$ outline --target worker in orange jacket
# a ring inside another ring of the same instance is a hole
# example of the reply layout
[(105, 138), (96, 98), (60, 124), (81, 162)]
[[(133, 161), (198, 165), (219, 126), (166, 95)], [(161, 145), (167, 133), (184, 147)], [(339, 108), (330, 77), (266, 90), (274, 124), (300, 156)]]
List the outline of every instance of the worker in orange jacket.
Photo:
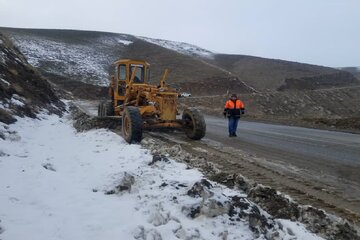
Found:
[(241, 114), (245, 114), (245, 107), (243, 102), (239, 99), (238, 98), (236, 94), (232, 94), (229, 100), (226, 102), (223, 114), (224, 114), (224, 117), (228, 117), (228, 123), (229, 137), (237, 137), (236, 132), (238, 124)]

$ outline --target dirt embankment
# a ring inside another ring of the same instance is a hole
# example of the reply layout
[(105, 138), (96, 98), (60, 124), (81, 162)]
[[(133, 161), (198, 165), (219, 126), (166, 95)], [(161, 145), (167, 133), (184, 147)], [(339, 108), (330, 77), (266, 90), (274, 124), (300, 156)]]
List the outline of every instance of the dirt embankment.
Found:
[(302, 91), (307, 90), (326, 89), (329, 88), (340, 87), (353, 86), (360, 85), (360, 81), (352, 74), (348, 72), (344, 71), (340, 71), (335, 73), (330, 74), (318, 75), (309, 77), (295, 78), (289, 78), (285, 79), (284, 83), (276, 90), (281, 91), (294, 91), (298, 90)]
[(60, 114), (65, 109), (63, 103), (59, 100), (51, 86), (43, 77), (39, 75), (35, 69), (30, 65), (28, 63), (26, 59), (12, 43), (4, 36), (0, 32), (0, 121), (9, 124), (16, 121), (15, 116), (21, 116), (36, 117), (36, 114), (45, 109), (50, 113)]

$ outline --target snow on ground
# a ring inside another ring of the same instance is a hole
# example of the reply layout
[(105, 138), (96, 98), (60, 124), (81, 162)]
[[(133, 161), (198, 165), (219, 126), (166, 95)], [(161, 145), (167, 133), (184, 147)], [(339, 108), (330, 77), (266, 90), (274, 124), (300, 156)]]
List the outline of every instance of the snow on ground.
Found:
[(18, 96), (20, 95), (14, 94), (13, 95), (10, 101), (12, 104), (22, 107), (26, 104), (23, 103), (26, 101), (23, 97)]
[[(194, 169), (190, 169), (184, 164), (173, 161), (161, 161), (149, 165), (153, 158), (148, 151), (137, 145), (129, 145), (118, 135), (110, 131), (103, 129), (80, 133), (76, 132), (68, 115), (62, 118), (52, 115), (39, 115), (40, 119), (19, 118), (15, 124), (8, 126), (0, 123), (0, 131), (7, 140), (0, 139), (0, 240), (13, 239), (85, 239), (151, 239), (155, 240), (166, 239), (255, 239), (246, 222), (231, 222), (226, 214), (215, 217), (200, 216), (193, 219), (187, 216), (186, 209), (198, 203), (203, 198), (192, 198), (186, 194), (193, 184), (203, 178), (202, 174)], [(282, 220), (282, 224), (291, 230), (279, 233), (283, 239), (320, 239), (304, 230), (303, 225)], [(232, 194), (241, 194), (216, 184), (214, 190), (216, 199), (223, 199)], [(120, 191), (119, 183), (127, 186)]]
[(176, 51), (182, 54), (193, 56), (196, 56), (206, 58), (211, 58), (213, 57), (213, 53), (207, 50), (194, 45), (182, 42), (171, 41), (169, 40), (156, 39), (138, 36), (137, 38), (160, 46), (171, 50)]

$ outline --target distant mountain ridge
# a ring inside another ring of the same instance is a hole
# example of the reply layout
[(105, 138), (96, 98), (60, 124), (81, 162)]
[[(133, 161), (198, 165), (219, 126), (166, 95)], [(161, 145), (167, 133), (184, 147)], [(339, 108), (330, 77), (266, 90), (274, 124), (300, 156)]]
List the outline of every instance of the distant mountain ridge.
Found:
[(339, 70), (350, 72), (352, 74), (360, 80), (360, 66), (356, 66), (352, 67), (347, 67), (339, 68)]
[(334, 74), (339, 77), (329, 83), (324, 82), (323, 86), (348, 86), (348, 81), (343, 79), (344, 74), (337, 74), (342, 70), (321, 66), (241, 55), (217, 54), (190, 44), (165, 40), (122, 34), (101, 32), (66, 30), (26, 29), (0, 28), (0, 31), (9, 36), (24, 54), (32, 65), (39, 69), (41, 73), (53, 80), (66, 79), (73, 81), (80, 81), (90, 84), (102, 86), (107, 86), (109, 82), (109, 75), (111, 63), (120, 58), (128, 58), (145, 59), (152, 65), (151, 76), (151, 82), (157, 83), (166, 67), (170, 70), (169, 82), (181, 86), (184, 91), (188, 91), (196, 95), (223, 94), (229, 92), (247, 93), (268, 90), (274, 91), (284, 84), (287, 79), (302, 79), (309, 77)]

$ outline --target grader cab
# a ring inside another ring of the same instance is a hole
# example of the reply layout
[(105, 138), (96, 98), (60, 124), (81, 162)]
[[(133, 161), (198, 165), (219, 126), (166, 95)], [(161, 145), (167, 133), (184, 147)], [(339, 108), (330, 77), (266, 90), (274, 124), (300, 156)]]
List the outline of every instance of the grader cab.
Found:
[(150, 72), (150, 66), (146, 61), (125, 59), (114, 62), (114, 75), (111, 76), (111, 81), (109, 89), (109, 94), (110, 100), (101, 102), (98, 108), (98, 117), (117, 117), (122, 118), (122, 133), (125, 140), (129, 143), (139, 142), (141, 141), (143, 129), (171, 128), (183, 130), (190, 139), (199, 140), (205, 136), (206, 126), (203, 116), (199, 110), (195, 108), (189, 108), (184, 110), (181, 118), (177, 118), (178, 113), (177, 103), (179, 94), (176, 90), (165, 83), (169, 72), (166, 69), (158, 86), (149, 84)]

